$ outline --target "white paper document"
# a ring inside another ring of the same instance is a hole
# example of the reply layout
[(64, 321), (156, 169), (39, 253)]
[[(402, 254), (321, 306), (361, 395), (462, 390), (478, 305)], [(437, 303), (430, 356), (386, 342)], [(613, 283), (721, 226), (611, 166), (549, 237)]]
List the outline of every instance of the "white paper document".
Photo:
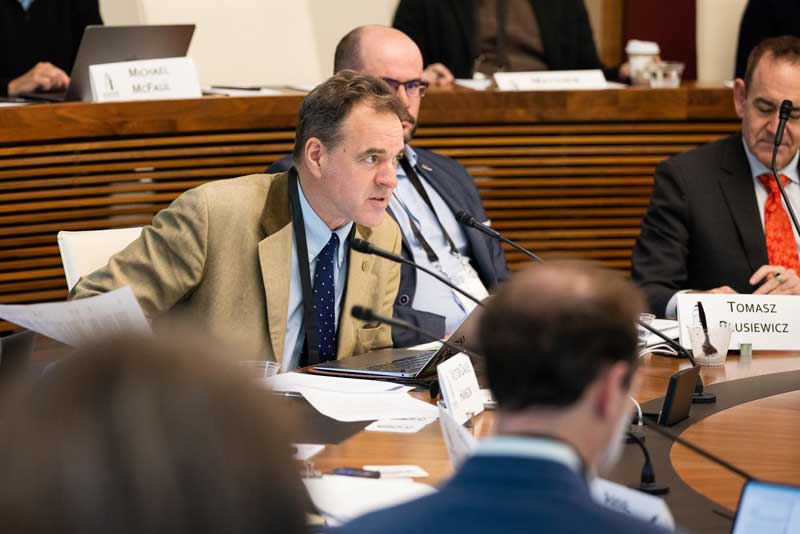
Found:
[(410, 479), (375, 479), (330, 475), (325, 475), (320, 478), (308, 478), (304, 481), (313, 502), (322, 515), (328, 518), (329, 525), (335, 526), (372, 511), (398, 504), (433, 493), (435, 489), (428, 485), (416, 482)]
[(303, 395), (314, 408), (322, 414), (337, 420), (347, 422), (373, 420), (414, 418), (430, 418), (435, 420), (438, 415), (437, 408), (431, 404), (415, 399), (402, 391), (397, 391), (370, 393), (345, 393), (311, 388), (307, 388), (302, 391)]
[(590, 484), (590, 491), (594, 500), (603, 506), (624, 514), (636, 517), (646, 522), (658, 525), (671, 531), (675, 528), (674, 520), (670, 511), (663, 499), (641, 492), (602, 478), (595, 478)]
[(424, 417), (422, 418), (390, 419), (376, 421), (365, 428), (368, 431), (395, 433), (415, 433), (434, 421), (436, 418)]
[(306, 373), (289, 372), (278, 374), (270, 378), (265, 379), (264, 384), (276, 391), (289, 391), (302, 393), (307, 388), (344, 393), (370, 393), (390, 391), (399, 391), (403, 392), (410, 391), (413, 387), (390, 382), (374, 380), (365, 380), (317, 375)]
[[(677, 320), (661, 319), (654, 319), (650, 326), (660, 331), (672, 339), (677, 340), (679, 336), (679, 324)], [(647, 342), (647, 346), (659, 344), (664, 342), (663, 339), (652, 333), (648, 333)]]
[(0, 305), (0, 318), (61, 342), (77, 348), (84, 346), (102, 337), (129, 332), (144, 334), (150, 334), (152, 330), (138, 302), (128, 286), (107, 293), (84, 299), (63, 302), (23, 305)]

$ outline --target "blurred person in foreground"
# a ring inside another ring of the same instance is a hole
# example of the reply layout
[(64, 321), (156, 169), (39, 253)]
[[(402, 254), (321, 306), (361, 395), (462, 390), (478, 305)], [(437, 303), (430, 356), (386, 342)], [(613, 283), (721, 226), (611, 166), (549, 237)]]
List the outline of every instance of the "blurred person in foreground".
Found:
[(666, 532), (660, 528), (609, 509), (592, 500), (587, 482), (616, 463), (630, 416), (630, 395), (637, 362), (635, 321), (645, 304), (639, 290), (619, 273), (579, 263), (553, 262), (522, 270), (500, 289), (481, 319), (480, 331), (489, 384), (498, 404), (497, 435), (481, 441), (473, 453), (440, 492), (387, 510), (372, 513), (344, 526), (339, 532), (391, 534), (410, 531), (448, 533), (519, 532), (622, 533), (641, 534)]
[(58, 363), (14, 404), (13, 411), (5, 416), (0, 443), (0, 521), (4, 532), (115, 533), (273, 533), (289, 534), (305, 532), (304, 493), (286, 441), (284, 424), (277, 418), (268, 393), (247, 379), (236, 367), (222, 363), (224, 351), (212, 349), (212, 345), (185, 336), (178, 342), (129, 337), (107, 340)]

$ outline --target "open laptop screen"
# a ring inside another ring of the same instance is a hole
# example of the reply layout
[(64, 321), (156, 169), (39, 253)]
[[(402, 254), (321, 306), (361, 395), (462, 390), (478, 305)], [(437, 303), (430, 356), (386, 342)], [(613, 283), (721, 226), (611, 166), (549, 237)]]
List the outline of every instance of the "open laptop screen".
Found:
[(800, 533), (800, 487), (751, 480), (747, 482), (743, 488), (733, 528), (733, 534), (757, 533), (790, 534)]

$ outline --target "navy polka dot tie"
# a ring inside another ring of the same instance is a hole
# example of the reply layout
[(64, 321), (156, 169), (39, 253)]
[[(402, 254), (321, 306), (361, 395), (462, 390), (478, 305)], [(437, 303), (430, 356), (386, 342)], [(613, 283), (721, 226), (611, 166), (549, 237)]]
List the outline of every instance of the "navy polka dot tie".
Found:
[(316, 268), (313, 283), (313, 304), (317, 325), (319, 345), (318, 352), (320, 362), (335, 360), (337, 345), (335, 310), (335, 301), (336, 295), (334, 283), (334, 276), (335, 262), (338, 253), (339, 241), (337, 234), (333, 233), (329, 241), (318, 255), (316, 261)]

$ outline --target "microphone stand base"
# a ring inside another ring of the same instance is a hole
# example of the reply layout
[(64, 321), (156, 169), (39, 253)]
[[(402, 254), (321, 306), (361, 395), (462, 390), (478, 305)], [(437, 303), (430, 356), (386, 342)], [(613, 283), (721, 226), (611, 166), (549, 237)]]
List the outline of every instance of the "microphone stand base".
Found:
[(669, 486), (653, 483), (642, 483), (638, 484), (633, 484), (628, 487), (652, 495), (663, 495), (668, 494), (670, 490)]
[(692, 402), (698, 404), (708, 404), (715, 403), (717, 399), (715, 394), (711, 393), (704, 392), (700, 393), (695, 392), (692, 399)]

